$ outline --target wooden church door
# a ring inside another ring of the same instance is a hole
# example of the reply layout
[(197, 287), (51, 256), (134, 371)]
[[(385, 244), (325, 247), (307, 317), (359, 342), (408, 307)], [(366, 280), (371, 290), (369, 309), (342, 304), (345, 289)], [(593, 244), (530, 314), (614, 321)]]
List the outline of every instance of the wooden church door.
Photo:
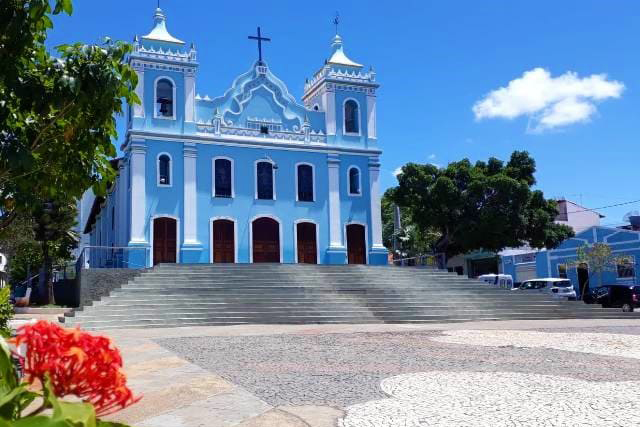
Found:
[(177, 221), (172, 218), (161, 217), (153, 220), (153, 264), (156, 265), (162, 263), (176, 263), (177, 257)]
[(366, 264), (366, 252), (365, 229), (364, 225), (354, 224), (347, 225), (347, 240), (348, 262), (350, 264)]
[(235, 263), (235, 252), (234, 225), (233, 221), (227, 220), (216, 220), (213, 223), (212, 237), (213, 235), (213, 259), (214, 263)]
[(296, 225), (297, 239), (297, 255), (298, 263), (317, 264), (317, 260), (316, 227), (314, 223), (302, 222)]
[(253, 263), (280, 263), (279, 225), (277, 221), (267, 217), (263, 217), (255, 220), (252, 224), (253, 254)]

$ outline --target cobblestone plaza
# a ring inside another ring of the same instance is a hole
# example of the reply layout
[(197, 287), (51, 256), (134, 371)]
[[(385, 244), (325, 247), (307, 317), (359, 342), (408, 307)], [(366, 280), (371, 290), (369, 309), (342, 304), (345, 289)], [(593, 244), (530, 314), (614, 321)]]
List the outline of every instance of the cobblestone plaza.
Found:
[(352, 427), (477, 426), (625, 426), (640, 424), (640, 379), (633, 377), (640, 367), (640, 329), (631, 322), (617, 320), (574, 320), (565, 322), (533, 321), (494, 322), (415, 327), (405, 325), (273, 326), (250, 326), (167, 329), (154, 333), (140, 345), (141, 331), (117, 331), (112, 334), (123, 348), (132, 383), (146, 398), (139, 404), (118, 415), (119, 419), (143, 427), (205, 426)]

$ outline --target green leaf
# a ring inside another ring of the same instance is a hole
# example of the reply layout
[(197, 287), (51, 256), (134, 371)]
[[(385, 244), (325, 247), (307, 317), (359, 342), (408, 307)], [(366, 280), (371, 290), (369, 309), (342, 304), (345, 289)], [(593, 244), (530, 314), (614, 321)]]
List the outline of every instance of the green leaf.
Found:
[(95, 411), (92, 405), (87, 403), (82, 403), (58, 401), (58, 410), (54, 410), (53, 418), (56, 419), (60, 418), (69, 422), (73, 425), (80, 425), (83, 427), (96, 427), (96, 418)]
[(13, 389), (18, 386), (18, 381), (14, 365), (8, 345), (4, 339), (0, 338), (0, 391), (6, 392)]
[[(5, 425), (11, 427), (85, 427), (72, 424), (70, 422), (60, 419), (55, 419), (49, 418), (45, 416), (37, 416), (33, 417), (29, 417), (14, 421)], [(4, 425), (0, 424), (0, 427), (5, 427)]]
[(131, 427), (125, 424), (114, 422), (102, 421), (98, 420), (96, 426), (99, 427)]
[(62, 0), (62, 5), (63, 9), (68, 15), (72, 15), (73, 11), (73, 7), (72, 0)]
[(96, 427), (96, 417), (94, 408), (91, 404), (78, 402), (66, 402), (58, 399), (54, 394), (50, 378), (47, 376), (44, 386), (44, 400), (53, 408), (52, 420), (61, 421), (65, 421), (69, 425), (77, 427)]

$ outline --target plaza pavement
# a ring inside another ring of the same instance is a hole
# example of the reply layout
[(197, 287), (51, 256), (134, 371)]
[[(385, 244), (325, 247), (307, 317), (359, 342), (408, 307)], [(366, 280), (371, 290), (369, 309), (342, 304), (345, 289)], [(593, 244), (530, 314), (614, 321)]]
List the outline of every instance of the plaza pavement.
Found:
[(334, 427), (503, 426), (640, 426), (640, 325), (628, 320), (553, 320), (456, 323), (432, 325), (251, 325), (107, 331), (122, 351), (130, 384), (135, 392), (145, 395), (139, 403), (110, 417), (140, 427)]

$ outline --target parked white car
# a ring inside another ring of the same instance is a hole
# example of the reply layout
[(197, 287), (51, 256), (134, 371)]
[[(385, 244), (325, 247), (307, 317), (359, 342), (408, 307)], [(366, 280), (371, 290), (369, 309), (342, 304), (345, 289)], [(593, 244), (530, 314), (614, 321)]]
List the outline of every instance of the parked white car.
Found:
[(563, 278), (543, 278), (539, 279), (534, 279), (525, 281), (517, 288), (512, 289), (514, 290), (529, 293), (547, 293), (556, 298), (565, 298), (569, 300), (575, 300), (577, 296), (576, 292), (570, 280)]
[(513, 289), (514, 284), (513, 279), (511, 275), (503, 274), (486, 274), (484, 275), (478, 276), (478, 280), (482, 281), (489, 284), (495, 285), (499, 287), (509, 289)]

